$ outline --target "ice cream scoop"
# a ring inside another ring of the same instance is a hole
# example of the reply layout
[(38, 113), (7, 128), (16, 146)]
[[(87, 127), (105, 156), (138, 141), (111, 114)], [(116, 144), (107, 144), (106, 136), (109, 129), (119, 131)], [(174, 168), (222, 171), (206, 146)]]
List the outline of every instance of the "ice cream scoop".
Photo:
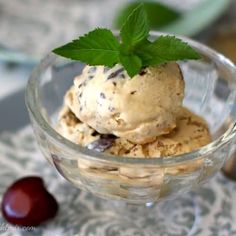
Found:
[(86, 66), (81, 75), (75, 78), (74, 82), (74, 86), (67, 96), (66, 103), (73, 112), (77, 118), (101, 134), (112, 134), (118, 137), (124, 138), (136, 144), (144, 144), (155, 140), (157, 136), (170, 133), (176, 126), (176, 117), (182, 105), (184, 94), (184, 80), (180, 69), (177, 63), (172, 62), (160, 66), (144, 68), (138, 75), (130, 79), (123, 67), (118, 64), (111, 69), (103, 66)]

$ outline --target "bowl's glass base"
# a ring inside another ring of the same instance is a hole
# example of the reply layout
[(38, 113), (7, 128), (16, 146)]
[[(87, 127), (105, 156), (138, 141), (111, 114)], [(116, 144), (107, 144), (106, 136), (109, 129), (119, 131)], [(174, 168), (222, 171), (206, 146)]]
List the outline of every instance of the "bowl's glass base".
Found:
[(81, 236), (135, 236), (180, 236), (189, 235), (194, 228), (194, 225), (197, 219), (197, 209), (191, 196), (189, 195), (178, 197), (175, 199), (158, 203), (154, 205), (150, 203), (145, 206), (135, 205), (128, 204), (124, 202), (115, 202), (98, 199), (97, 198), (96, 205), (97, 210), (88, 215), (84, 218), (80, 217), (80, 221), (78, 225), (78, 235)]

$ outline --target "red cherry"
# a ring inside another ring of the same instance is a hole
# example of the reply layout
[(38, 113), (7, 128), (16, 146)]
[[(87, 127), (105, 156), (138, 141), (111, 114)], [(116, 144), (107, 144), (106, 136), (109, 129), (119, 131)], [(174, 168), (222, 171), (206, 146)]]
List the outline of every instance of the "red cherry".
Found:
[(15, 225), (26, 226), (36, 226), (54, 217), (58, 210), (58, 205), (55, 199), (45, 188), (43, 180), (39, 177), (33, 176), (22, 178), (11, 185), (7, 190), (3, 196), (2, 205), (2, 212), (5, 219), (10, 223)]

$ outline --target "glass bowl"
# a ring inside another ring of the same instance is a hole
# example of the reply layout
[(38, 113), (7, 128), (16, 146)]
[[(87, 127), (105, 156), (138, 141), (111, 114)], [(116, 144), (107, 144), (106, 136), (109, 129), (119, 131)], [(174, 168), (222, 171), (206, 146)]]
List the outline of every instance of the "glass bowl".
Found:
[[(184, 105), (197, 114), (205, 118), (209, 126), (213, 141), (207, 145), (195, 151), (181, 155), (156, 158), (119, 157), (96, 152), (75, 144), (61, 136), (55, 129), (58, 121), (58, 113), (62, 107), (65, 93), (73, 83), (73, 78), (82, 72), (84, 65), (79, 62), (74, 62), (49, 53), (34, 70), (29, 80), (26, 91), (26, 102), (37, 141), (43, 154), (62, 176), (78, 188), (89, 191), (95, 195), (106, 199), (121, 200), (126, 203), (133, 204), (138, 204), (150, 207), (156, 202), (187, 192), (201, 185), (218, 171), (235, 150), (236, 128), (235, 122), (236, 88), (236, 69), (232, 62), (222, 55), (203, 45), (190, 39), (183, 38), (202, 55), (202, 59), (197, 61), (183, 61), (179, 62), (186, 83)], [(162, 34), (157, 32), (152, 32), (150, 36), (152, 40)]]

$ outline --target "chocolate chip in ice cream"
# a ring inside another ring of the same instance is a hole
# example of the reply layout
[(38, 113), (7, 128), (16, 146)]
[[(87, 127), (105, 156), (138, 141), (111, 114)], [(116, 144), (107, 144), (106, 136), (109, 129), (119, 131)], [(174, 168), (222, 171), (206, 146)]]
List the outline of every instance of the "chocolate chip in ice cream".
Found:
[(89, 76), (88, 76), (87, 80), (90, 80), (94, 78), (94, 77), (95, 76), (91, 75)]
[(88, 71), (88, 73), (95, 73), (97, 69), (95, 66), (94, 66), (90, 67), (90, 69)]
[(134, 90), (136, 91), (131, 91), (130, 94), (132, 95), (136, 93), (138, 91)]
[(144, 69), (146, 68), (142, 69), (139, 73), (139, 75), (143, 76), (144, 75), (148, 72)]
[(98, 136), (100, 134), (95, 130), (94, 130), (91, 135), (94, 136)]
[(122, 74), (119, 76), (123, 79), (125, 79), (126, 78), (124, 74)]
[(116, 111), (115, 110), (115, 108), (110, 106), (108, 108), (110, 112)]
[(101, 92), (100, 95), (101, 98), (105, 99), (106, 98), (105, 94)]
[(122, 72), (124, 71), (124, 68), (121, 68), (117, 70), (110, 74), (107, 79), (108, 80), (112, 79), (116, 77)]
[(83, 85), (83, 83), (80, 83), (78, 86), (78, 88), (81, 88)]
[(110, 69), (110, 68), (105, 66), (103, 70), (103, 72), (104, 74), (108, 72)]
[(104, 152), (107, 149), (111, 147), (116, 137), (112, 135), (102, 135), (100, 139), (96, 140), (89, 144), (87, 146), (88, 149), (100, 152)]
[(117, 137), (117, 136), (110, 134), (102, 134), (101, 137), (105, 139), (116, 139)]

